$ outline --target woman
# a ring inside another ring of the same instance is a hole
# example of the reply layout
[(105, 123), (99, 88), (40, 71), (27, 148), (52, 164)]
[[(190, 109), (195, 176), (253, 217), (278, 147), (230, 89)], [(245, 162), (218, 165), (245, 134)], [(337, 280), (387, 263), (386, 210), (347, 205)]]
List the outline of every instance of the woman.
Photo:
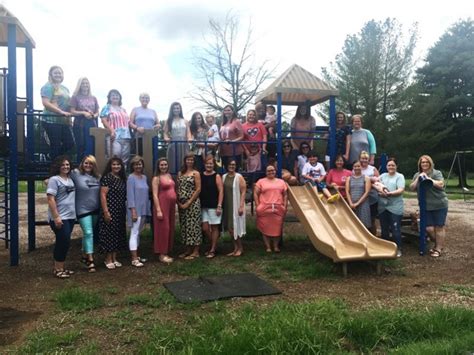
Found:
[(110, 270), (123, 266), (116, 258), (117, 251), (125, 249), (126, 245), (126, 197), (127, 191), (126, 184), (125, 167), (121, 159), (117, 157), (113, 157), (108, 161), (100, 182), (101, 183), (100, 192), (100, 198), (102, 213), (99, 222), (99, 251), (106, 254), (105, 263), (106, 268)]
[(61, 279), (68, 278), (73, 272), (65, 269), (65, 261), (70, 245), (70, 240), (76, 217), (75, 200), (75, 186), (70, 176), (71, 167), (70, 162), (65, 156), (58, 156), (51, 166), (50, 172), (50, 176), (47, 187), (48, 213), (48, 218), (49, 224), (56, 237), (53, 258), (54, 256), (54, 275)]
[(379, 176), (380, 174), (377, 168), (369, 164), (370, 156), (368, 152), (362, 151), (360, 154), (359, 159), (362, 169), (362, 174), (366, 176), (370, 179), (372, 186), (368, 199), (370, 207), (371, 225), (370, 232), (375, 236), (377, 232), (376, 221), (378, 214), (378, 204), (379, 196), (377, 191), (374, 186), (379, 180)]
[(310, 111), (306, 105), (299, 105), (294, 117), (292, 118), (290, 126), (291, 126), (291, 142), (294, 149), (298, 149), (302, 141), (308, 141), (311, 149), (313, 148), (313, 144), (314, 132), (316, 128), (316, 123), (315, 118), (310, 115)]
[(354, 211), (357, 216), (368, 230), (371, 226), (370, 209), (368, 197), (371, 187), (370, 179), (366, 176), (362, 174), (360, 161), (356, 161), (353, 165), (353, 173), (346, 181), (346, 192), (349, 205)]
[(99, 115), (99, 107), (97, 99), (92, 94), (89, 80), (85, 77), (81, 77), (78, 81), (76, 88), (70, 101), (71, 113), (74, 117), (73, 131), (75, 139), (77, 155), (77, 160), (82, 160), (85, 155), (94, 153), (93, 144), (93, 140), (90, 136), (90, 128), (97, 126), (96, 121)]
[[(189, 146), (188, 142), (191, 142), (192, 138), (188, 122), (183, 118), (182, 107), (178, 101), (171, 104), (168, 117), (164, 127), (164, 140), (168, 143), (167, 158), (171, 174), (177, 174), (181, 163), (189, 151)], [(180, 142), (173, 143), (173, 141), (178, 141)]]
[(297, 185), (298, 181), (296, 177), (298, 174), (298, 154), (296, 150), (292, 150), (291, 142), (285, 140), (282, 145), (283, 149), (282, 160), (282, 179), (290, 185)]
[(370, 165), (374, 165), (374, 160), (376, 152), (376, 145), (374, 137), (372, 133), (368, 130), (362, 128), (362, 115), (354, 115), (352, 118), (352, 130), (350, 140), (349, 158), (348, 162), (351, 165), (358, 160), (361, 152), (364, 151), (369, 152), (370, 156), (369, 163)]
[(434, 163), (431, 157), (427, 155), (422, 155), (418, 161), (418, 172), (414, 175), (413, 180), (410, 185), (411, 190), (419, 192), (419, 178), (432, 180), (433, 184), (431, 187), (426, 190), (426, 230), (431, 239), (434, 240), (434, 247), (430, 251), (430, 255), (433, 257), (441, 257), (445, 244), (445, 227), (448, 208), (448, 199), (444, 190), (444, 179), (442, 173), (438, 170), (434, 169)]
[(175, 229), (175, 220), (176, 202), (177, 198), (175, 188), (175, 183), (169, 172), (169, 165), (166, 158), (160, 158), (157, 162), (154, 176), (152, 182), (153, 206), (154, 252), (159, 255), (159, 261), (163, 263), (168, 264), (174, 261), (169, 255), (173, 248), (174, 235)]
[(287, 211), (288, 198), (287, 197), (287, 185), (282, 179), (276, 178), (276, 170), (274, 166), (270, 165), (266, 169), (266, 177), (257, 181), (254, 191), (254, 199), (256, 208), (257, 220), (257, 227), (262, 234), (266, 252), (271, 253), (273, 248), (274, 252), (280, 253), (279, 244), (282, 233), (283, 221)]
[(74, 138), (71, 128), (72, 124), (71, 115), (69, 111), (70, 94), (68, 89), (62, 84), (64, 77), (62, 68), (58, 66), (53, 66), (49, 69), (48, 76), (48, 81), (41, 89), (42, 103), (44, 107), (42, 122), (49, 140), (50, 152), (50, 159), (53, 160), (58, 156), (66, 153), (74, 147)]
[(193, 153), (188, 153), (184, 158), (183, 165), (178, 175), (178, 185), (177, 189), (179, 213), (179, 217), (183, 242), (186, 247), (185, 252), (178, 257), (188, 260), (192, 260), (200, 256), (199, 252), (200, 244), (202, 243), (201, 212), (199, 196), (201, 191), (201, 180), (199, 172), (194, 169), (195, 160)]
[(135, 131), (135, 139), (134, 145), (132, 148), (138, 155), (143, 155), (142, 139), (145, 129), (151, 129), (160, 130), (160, 123), (156, 111), (147, 107), (150, 101), (150, 97), (148, 93), (141, 93), (139, 96), (140, 106), (133, 108), (130, 114), (130, 125), (131, 129)]
[(245, 143), (243, 146), (247, 161), (247, 172), (256, 172), (262, 170), (262, 156), (267, 154), (266, 146), (267, 138), (267, 131), (263, 123), (257, 121), (257, 114), (255, 110), (252, 109), (247, 112), (247, 120), (242, 126), (245, 141), (256, 142), (254, 143)]
[(221, 223), (223, 196), (223, 184), (221, 176), (216, 173), (214, 169), (215, 165), (215, 161), (213, 156), (210, 154), (206, 156), (204, 164), (205, 170), (201, 175), (201, 189), (200, 196), (202, 220), (202, 227), (204, 235), (208, 238), (211, 243), (210, 249), (205, 253), (206, 257), (210, 259), (215, 257), (216, 254), (217, 244), (220, 234), (219, 227)]
[(207, 141), (209, 128), (205, 122), (203, 117), (200, 112), (195, 112), (192, 116), (190, 126), (191, 135), (196, 142), (194, 142), (192, 151), (194, 153), (197, 170), (201, 173), (204, 169), (204, 158), (207, 149), (205, 141)]
[(328, 188), (330, 187), (337, 191), (340, 195), (346, 198), (346, 181), (352, 174), (351, 170), (344, 169), (344, 159), (342, 155), (337, 155), (335, 159), (335, 168), (329, 170), (328, 174), (326, 176), (326, 185)]
[(132, 171), (127, 180), (127, 192), (128, 222), (131, 227), (129, 243), (129, 247), (131, 254), (131, 265), (137, 267), (144, 267), (143, 260), (139, 257), (137, 252), (140, 240), (140, 234), (142, 231), (146, 222), (146, 218), (151, 215), (149, 193), (149, 188), (146, 175), (144, 175), (144, 159), (140, 156), (136, 155), (130, 162), (131, 171)]
[(220, 147), (220, 155), (222, 160), (222, 164), (226, 167), (231, 159), (235, 159), (237, 170), (241, 165), (243, 149), (242, 144), (234, 143), (244, 140), (244, 135), (243, 128), (241, 123), (233, 109), (233, 105), (226, 105), (223, 110), (223, 122), (220, 131), (220, 138), (221, 142)]
[(231, 253), (226, 255), (238, 257), (243, 254), (243, 247), (241, 239), (246, 233), (245, 199), (246, 189), (246, 184), (243, 176), (236, 172), (237, 168), (237, 160), (230, 158), (226, 167), (228, 172), (223, 176), (224, 196), (223, 225), (223, 230), (228, 231), (233, 239), (234, 249)]
[(308, 155), (310, 152), (310, 145), (306, 142), (301, 142), (300, 146), (299, 147), (299, 153), (300, 153), (297, 157), (297, 177), (300, 183), (304, 185), (304, 177), (302, 176), (302, 172), (303, 168), (308, 161)]
[(113, 89), (109, 91), (107, 98), (107, 105), (102, 108), (100, 115), (102, 123), (109, 132), (109, 134), (106, 140), (106, 149), (108, 157), (119, 157), (125, 166), (127, 166), (130, 154), (130, 145), (131, 137), (129, 123), (129, 117), (125, 109), (122, 108), (122, 96), (118, 90)]
[(97, 165), (95, 157), (91, 155), (87, 155), (82, 160), (78, 168), (71, 173), (71, 177), (74, 182), (76, 189), (76, 200), (75, 202), (77, 218), (83, 232), (82, 246), (83, 256), (82, 260), (87, 266), (89, 272), (96, 272), (93, 256), (94, 238), (99, 214), (100, 204), (100, 176), (97, 169)]
[[(346, 162), (349, 158), (349, 153), (351, 137), (351, 130), (346, 121), (346, 115), (342, 112), (336, 112), (336, 132), (335, 136), (336, 144), (336, 156), (341, 155)], [(327, 152), (329, 152), (329, 140), (328, 142)], [(327, 133), (326, 138), (330, 137)]]
[(397, 172), (397, 166), (395, 158), (389, 158), (387, 162), (387, 173), (381, 174), (379, 181), (385, 187), (381, 189), (378, 206), (378, 210), (383, 239), (389, 239), (390, 231), (396, 242), (397, 246), (397, 257), (402, 257), (401, 232), (401, 221), (402, 221), (404, 205), (402, 196), (405, 188), (405, 179), (403, 175)]

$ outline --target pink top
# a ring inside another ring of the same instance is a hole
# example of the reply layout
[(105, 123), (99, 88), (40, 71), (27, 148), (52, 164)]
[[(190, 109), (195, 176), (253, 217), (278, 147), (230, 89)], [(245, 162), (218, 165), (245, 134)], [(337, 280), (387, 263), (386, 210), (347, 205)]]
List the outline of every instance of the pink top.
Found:
[(281, 179), (277, 178), (273, 179), (263, 178), (258, 180), (256, 184), (257, 188), (260, 190), (259, 199), (259, 203), (268, 204), (276, 204), (283, 205), (284, 200), (283, 199), (283, 195), (286, 190), (287, 192), (287, 184)]
[(340, 187), (343, 189), (339, 190), (342, 196), (346, 197), (345, 186), (346, 178), (352, 175), (352, 172), (346, 169), (344, 169), (340, 171), (336, 169), (330, 169), (330, 170), (326, 176), (326, 184), (328, 187), (333, 183), (335, 183)]
[[(235, 119), (231, 122), (226, 123), (228, 124), (222, 126), (220, 130), (220, 137), (221, 141), (230, 140), (236, 140), (239, 136), (243, 136), (243, 128), (241, 123), (239, 119)], [(242, 144), (232, 143), (227, 145), (225, 142), (221, 142), (220, 147), (221, 156), (227, 156), (240, 155), (243, 151)], [(232, 147), (235, 146), (235, 148)]]
[[(267, 135), (267, 131), (265, 127), (262, 123), (258, 122), (256, 123), (252, 123), (246, 122), (246, 123), (242, 125), (242, 126), (244, 133), (244, 139), (245, 141), (249, 141), (262, 142), (266, 136)], [(247, 148), (250, 148), (250, 144), (247, 144)], [(258, 145), (261, 146), (261, 144)]]

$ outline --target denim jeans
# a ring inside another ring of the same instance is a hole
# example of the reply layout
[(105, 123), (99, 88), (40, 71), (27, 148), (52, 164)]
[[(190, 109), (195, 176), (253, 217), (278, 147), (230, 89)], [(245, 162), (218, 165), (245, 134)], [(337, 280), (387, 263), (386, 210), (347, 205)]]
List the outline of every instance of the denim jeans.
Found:
[(388, 240), (391, 232), (394, 239), (399, 249), (401, 249), (401, 227), (402, 215), (397, 215), (392, 213), (386, 210), (379, 214), (379, 218), (381, 226), (382, 232), (382, 238)]
[(65, 154), (69, 151), (75, 146), (75, 142), (71, 127), (66, 124), (51, 123), (43, 122), (44, 127), (46, 132), (49, 139), (50, 147), (50, 159), (53, 160), (57, 157)]
[(53, 255), (55, 261), (60, 262), (64, 262), (66, 258), (69, 249), (70, 243), (71, 234), (74, 226), (75, 221), (73, 218), (68, 220), (62, 220), (63, 224), (61, 228), (56, 228), (54, 221), (49, 222), (50, 226), (54, 233), (56, 238)]
[(90, 128), (96, 126), (94, 119), (89, 119), (82, 116), (79, 116), (74, 119), (73, 131), (76, 144), (77, 158), (78, 163), (87, 155), (94, 155), (94, 142), (93, 137), (90, 136)]

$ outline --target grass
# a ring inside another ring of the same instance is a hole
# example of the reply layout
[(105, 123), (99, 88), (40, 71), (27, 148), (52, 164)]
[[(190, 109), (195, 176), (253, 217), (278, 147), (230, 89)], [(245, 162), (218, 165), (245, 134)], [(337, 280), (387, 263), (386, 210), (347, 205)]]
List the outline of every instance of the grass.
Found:
[(448, 285), (442, 285), (439, 290), (442, 292), (450, 293), (453, 292), (461, 296), (467, 297), (470, 298), (474, 298), (474, 286), (464, 285), (452, 285), (446, 284)]
[[(26, 340), (26, 344), (18, 351), (23, 354), (38, 354), (61, 353), (75, 352), (77, 343), (80, 339), (82, 335), (80, 331), (76, 330), (63, 331), (57, 332), (49, 330), (44, 330), (35, 332), (28, 336)], [(89, 345), (89, 352), (80, 352), (83, 353), (93, 353), (94, 346)]]
[(77, 287), (73, 287), (71, 288), (67, 288), (57, 292), (55, 298), (55, 300), (60, 310), (65, 311), (83, 312), (86, 311), (99, 308), (104, 305), (104, 301), (102, 297), (96, 292), (81, 289)]
[(280, 354), (347, 353), (351, 352), (362, 353), (385, 353), (393, 351), (404, 353), (420, 353), (414, 350), (423, 350), (423, 353), (441, 353), (440, 349), (446, 349), (453, 353), (474, 349), (474, 311), (465, 309), (436, 307), (425, 309), (372, 309), (352, 313), (342, 301), (320, 301), (308, 303), (293, 304), (286, 302), (279, 302), (266, 307), (259, 307), (253, 304), (234, 309), (192, 317), (187, 322), (165, 327), (156, 324), (149, 332), (148, 337), (139, 351), (143, 354), (166, 353), (189, 354), (248, 354), (259, 353)]

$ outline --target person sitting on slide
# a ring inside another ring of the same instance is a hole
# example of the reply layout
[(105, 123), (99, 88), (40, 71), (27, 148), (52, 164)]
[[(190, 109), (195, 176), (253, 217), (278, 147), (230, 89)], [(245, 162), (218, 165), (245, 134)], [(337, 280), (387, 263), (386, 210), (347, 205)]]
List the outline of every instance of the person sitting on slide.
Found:
[(316, 186), (317, 191), (321, 193), (326, 197), (328, 202), (334, 202), (339, 198), (339, 194), (332, 195), (326, 187), (325, 183), (323, 182), (324, 178), (325, 180), (326, 172), (323, 165), (318, 162), (318, 158), (317, 154), (312, 150), (308, 155), (308, 162), (304, 166), (302, 171), (302, 175), (305, 181), (306, 182), (310, 182), (315, 188)]

